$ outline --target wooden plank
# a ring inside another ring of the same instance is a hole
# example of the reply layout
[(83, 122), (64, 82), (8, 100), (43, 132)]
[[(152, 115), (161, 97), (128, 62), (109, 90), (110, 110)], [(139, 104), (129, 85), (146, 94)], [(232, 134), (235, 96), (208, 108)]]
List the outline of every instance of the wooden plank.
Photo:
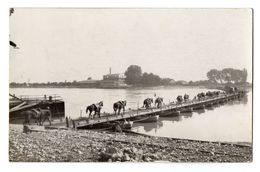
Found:
[(19, 108), (9, 110), (9, 114), (10, 113), (20, 110), (24, 109), (35, 106), (37, 103), (32, 103), (34, 104), (25, 105)]
[(22, 106), (26, 104), (26, 102), (21, 102), (21, 103), (14, 107), (9, 110), (12, 111), (16, 111), (14, 110), (18, 109)]

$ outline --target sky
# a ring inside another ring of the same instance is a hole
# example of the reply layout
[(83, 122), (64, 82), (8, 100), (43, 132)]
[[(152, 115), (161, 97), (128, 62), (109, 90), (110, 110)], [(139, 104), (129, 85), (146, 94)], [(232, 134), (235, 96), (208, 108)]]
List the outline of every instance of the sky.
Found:
[(16, 8), (10, 19), (10, 39), (18, 45), (19, 49), (10, 48), (9, 75), (10, 82), (58, 82), (79, 80), (84, 80), (90, 77), (94, 79), (102, 79), (103, 74), (108, 74), (110, 66), (113, 73), (124, 73), (129, 65), (139, 65), (143, 72), (151, 72), (160, 76), (180, 80), (192, 81), (207, 79), (206, 73), (211, 69), (221, 70), (225, 68), (248, 69), (248, 81), (251, 82), (252, 72), (252, 11), (248, 9), (106, 9), (98, 8), (94, 9), (75, 8)]

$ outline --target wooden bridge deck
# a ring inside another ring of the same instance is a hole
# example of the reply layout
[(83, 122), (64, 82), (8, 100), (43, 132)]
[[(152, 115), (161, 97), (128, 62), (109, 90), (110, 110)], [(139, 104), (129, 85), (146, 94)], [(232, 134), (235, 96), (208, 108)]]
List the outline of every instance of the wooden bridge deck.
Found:
[[(236, 94), (222, 95), (212, 98), (207, 98), (203, 100), (189, 101), (184, 103), (178, 104), (169, 104), (165, 105), (160, 108), (141, 109), (131, 110), (126, 111), (123, 113), (119, 115), (111, 114), (105, 113), (107, 114), (102, 114), (101, 118), (96, 117), (95, 119), (90, 119), (86, 117), (75, 119), (69, 122), (69, 126), (72, 127), (72, 126), (76, 128), (84, 127), (92, 125), (97, 124), (116, 121), (122, 120), (133, 119), (134, 117), (141, 116), (158, 115), (156, 114), (161, 115), (166, 112), (173, 112), (178, 111), (189, 108), (198, 106), (211, 104), (214, 103), (218, 103), (222, 101), (238, 98), (242, 94), (238, 93), (234, 93)], [(63, 123), (55, 123), (51, 126), (48, 126), (48, 128), (63, 128), (66, 126), (66, 122), (61, 122)], [(72, 121), (74, 121), (74, 126), (72, 125)]]

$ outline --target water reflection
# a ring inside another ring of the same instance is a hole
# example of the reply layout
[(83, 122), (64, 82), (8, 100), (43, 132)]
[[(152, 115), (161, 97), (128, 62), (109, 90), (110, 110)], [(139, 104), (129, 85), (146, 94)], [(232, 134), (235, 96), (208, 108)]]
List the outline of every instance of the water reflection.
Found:
[(244, 105), (246, 105), (248, 102), (248, 95), (243, 96), (245, 97), (239, 98), (239, 102)]
[(233, 100), (226, 102), (227, 107), (228, 106), (239, 105), (241, 104), (242, 105), (247, 105), (248, 101), (248, 97), (246, 94), (245, 96), (235, 100)]
[(192, 116), (192, 112), (187, 112), (185, 113), (181, 113), (181, 115), (185, 118), (191, 118)]
[(213, 111), (214, 109), (214, 107), (212, 106), (208, 106), (210, 107), (205, 107), (205, 109), (209, 111)]
[[(161, 121), (156, 121), (158, 122), (146, 123), (135, 123), (134, 122), (133, 127), (141, 128), (142, 127), (146, 133), (147, 132), (154, 130), (156, 134), (157, 130), (157, 129), (161, 128), (163, 126), (163, 122)], [(137, 131), (138, 133), (138, 128)]]
[(220, 103), (217, 103), (213, 105), (214, 108), (218, 108), (222, 106), (221, 105)]
[(183, 121), (182, 120), (182, 116), (180, 115), (176, 116), (168, 117), (160, 117), (159, 120), (163, 122), (164, 121), (171, 121), (172, 123), (177, 122)]
[(194, 112), (198, 114), (202, 114), (205, 113), (205, 109), (201, 109), (199, 110), (194, 110)]
[(234, 101), (231, 100), (230, 102), (229, 100), (227, 104), (230, 105), (234, 105)]

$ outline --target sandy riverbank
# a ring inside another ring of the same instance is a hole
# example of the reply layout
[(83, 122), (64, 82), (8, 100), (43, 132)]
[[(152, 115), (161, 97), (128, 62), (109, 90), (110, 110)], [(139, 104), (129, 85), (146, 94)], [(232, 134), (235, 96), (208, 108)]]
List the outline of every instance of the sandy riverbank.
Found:
[(23, 133), (21, 125), (12, 125), (11, 123), (9, 131), (9, 160), (12, 162), (91, 162), (111, 162), (118, 161), (123, 162), (127, 161), (134, 162), (151, 162), (158, 161), (181, 162), (248, 162), (252, 161), (252, 147), (233, 144), (197, 141), (156, 137), (145, 136), (121, 133), (99, 132), (83, 130), (79, 131), (67, 130), (47, 130), (39, 132)]

